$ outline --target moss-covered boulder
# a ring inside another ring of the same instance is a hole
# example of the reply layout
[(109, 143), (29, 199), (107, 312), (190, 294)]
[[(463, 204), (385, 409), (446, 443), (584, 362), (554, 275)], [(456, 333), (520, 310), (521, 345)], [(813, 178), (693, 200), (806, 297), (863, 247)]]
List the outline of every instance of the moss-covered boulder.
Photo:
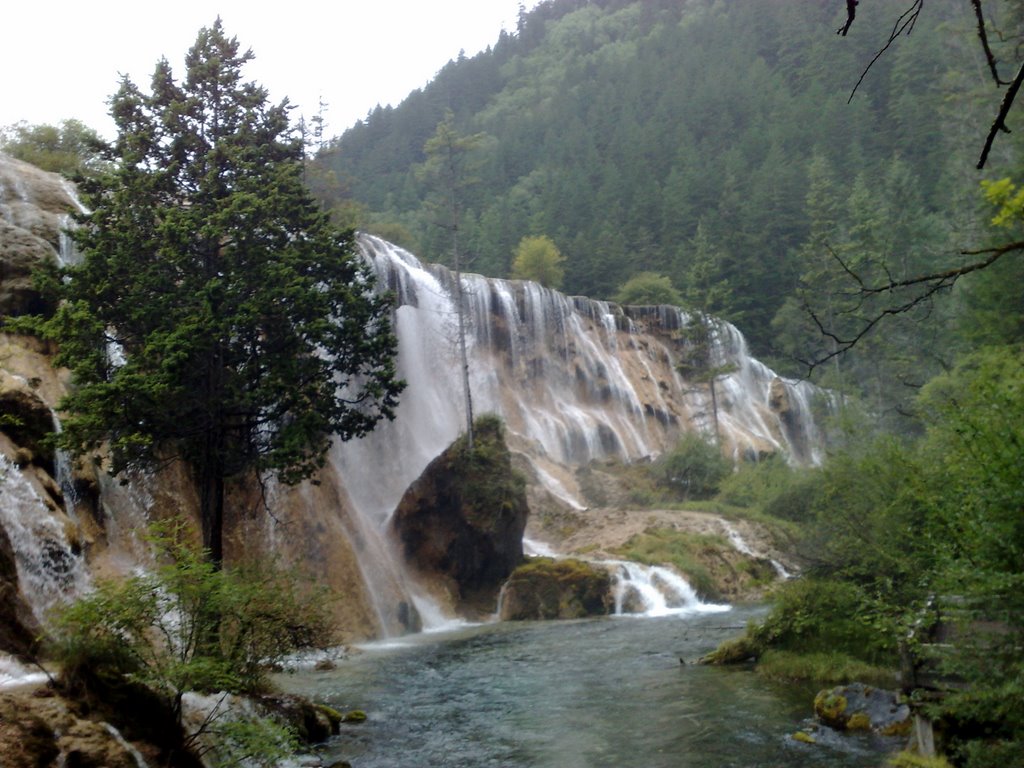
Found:
[(907, 704), (900, 701), (897, 692), (877, 688), (860, 683), (852, 684), (819, 691), (814, 702), (815, 715), (823, 723), (836, 730), (863, 731), (870, 730), (883, 735), (905, 735), (909, 733), (911, 712)]
[(536, 558), (516, 569), (505, 584), (500, 609), (500, 619), (505, 620), (571, 619), (610, 614), (614, 606), (611, 574), (603, 568), (575, 559), (556, 560), (549, 558)]
[(528, 515), (524, 478), (513, 470), (510, 454), (505, 443), (502, 423), (495, 417), (482, 417), (475, 422), (473, 450), (469, 449), (465, 436), (458, 440), (430, 464), (406, 492), (393, 517), (393, 531), (399, 539), (406, 560), (428, 580), (439, 580), (460, 606), (488, 612), (493, 611), (501, 584), (523, 559), (522, 538)]

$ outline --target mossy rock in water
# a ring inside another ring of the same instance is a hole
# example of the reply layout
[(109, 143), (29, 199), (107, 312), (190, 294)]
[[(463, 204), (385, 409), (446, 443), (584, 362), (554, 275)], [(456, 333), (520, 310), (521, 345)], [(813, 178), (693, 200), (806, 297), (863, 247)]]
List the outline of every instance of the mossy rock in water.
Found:
[(839, 730), (870, 730), (883, 735), (902, 735), (909, 732), (910, 722), (910, 711), (908, 705), (902, 702), (896, 692), (865, 685), (861, 683), (852, 684), (822, 691), (817, 694), (814, 704), (815, 714), (826, 725)]
[(814, 701), (814, 711), (818, 718), (827, 725), (840, 730), (845, 729), (849, 717), (847, 713), (847, 699), (838, 692), (839, 688), (831, 690), (824, 690), (818, 693)]
[(501, 620), (570, 619), (609, 614), (613, 608), (612, 581), (608, 570), (576, 559), (555, 560), (550, 558), (535, 558), (514, 570), (505, 585), (500, 610)]
[(346, 723), (361, 723), (366, 721), (367, 717), (366, 713), (361, 710), (353, 710), (348, 712), (342, 717), (342, 721)]
[(811, 735), (804, 731), (798, 731), (792, 734), (792, 739), (796, 741), (808, 744), (816, 744), (817, 740)]
[(340, 723), (344, 721), (344, 716), (340, 712), (333, 708), (322, 704), (314, 704), (315, 708), (326, 717), (332, 729), (332, 733), (337, 734), (339, 730)]

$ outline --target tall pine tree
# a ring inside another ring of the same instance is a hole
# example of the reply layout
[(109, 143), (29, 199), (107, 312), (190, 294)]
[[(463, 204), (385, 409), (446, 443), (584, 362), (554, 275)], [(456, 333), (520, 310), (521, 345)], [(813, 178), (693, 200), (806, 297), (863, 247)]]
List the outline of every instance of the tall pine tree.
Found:
[(333, 229), (302, 186), (302, 144), (289, 128), (287, 101), (272, 106), (263, 87), (242, 80), (242, 68), (253, 56), (225, 34), (220, 21), (202, 30), (187, 55), (185, 80), (176, 83), (166, 59), (158, 62), (148, 96), (125, 78), (111, 103), (119, 135), (110, 147), (112, 170), (84, 185), (89, 212), (75, 235), (84, 260), (68, 270), (58, 290), (64, 300), (48, 329), (60, 345), (59, 362), (71, 368), (76, 386), (66, 401), (65, 444), (79, 452), (109, 441), (114, 472), (170, 459), (182, 459), (194, 472), (199, 491), (204, 545), (215, 563), (221, 562), (226, 480), (251, 472), (276, 474), (285, 484), (299, 482), (321, 467), (332, 437), (344, 440), (365, 434), (381, 419), (392, 417), (402, 385), (395, 377), (388, 300), (373, 293), (372, 275), (355, 254), (352, 233)]

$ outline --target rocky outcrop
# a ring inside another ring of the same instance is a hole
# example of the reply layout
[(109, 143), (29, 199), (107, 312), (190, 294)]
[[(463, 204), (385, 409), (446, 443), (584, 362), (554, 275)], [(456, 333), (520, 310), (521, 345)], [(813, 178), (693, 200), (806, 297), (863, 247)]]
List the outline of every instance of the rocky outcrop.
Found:
[(82, 718), (73, 713), (68, 704), (45, 689), (34, 695), (0, 695), (0, 753), (3, 757), (3, 768), (37, 768), (50, 765), (78, 766), (82, 768), (137, 768), (139, 752), (130, 744), (110, 724)]
[(14, 551), (5, 529), (0, 525), (0, 651), (24, 657), (31, 656), (40, 630), (29, 606), (24, 599), (20, 591)]
[(44, 312), (45, 304), (33, 284), (32, 272), (44, 263), (55, 259), (60, 250), (62, 229), (69, 223), (68, 215), (77, 209), (69, 184), (60, 175), (47, 172), (0, 153), (0, 316)]
[(614, 606), (611, 575), (607, 570), (597, 565), (574, 559), (535, 558), (514, 571), (503, 588), (499, 616), (501, 620), (530, 620), (571, 619), (610, 614)]
[(22, 451), (15, 459), (19, 464), (36, 463), (45, 467), (53, 474), (54, 456), (53, 449), (45, 440), (54, 430), (54, 418), (51, 409), (33, 389), (30, 380), (0, 369), (0, 430), (10, 438)]
[(527, 522), (528, 510), (523, 479), (513, 471), (501, 424), (496, 418), (482, 418), (475, 424), (475, 447), (471, 452), (463, 438), (459, 440), (432, 462), (406, 492), (393, 516), (393, 530), (400, 542), (406, 560), (427, 580), (439, 581), (461, 609), (492, 611), (502, 582), (522, 560), (522, 536)]

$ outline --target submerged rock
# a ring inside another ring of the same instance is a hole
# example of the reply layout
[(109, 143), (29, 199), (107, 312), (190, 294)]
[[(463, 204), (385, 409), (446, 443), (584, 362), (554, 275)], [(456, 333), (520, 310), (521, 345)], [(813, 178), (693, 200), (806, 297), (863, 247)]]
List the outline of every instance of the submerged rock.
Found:
[(614, 606), (611, 574), (603, 568), (575, 559), (556, 560), (548, 558), (537, 558), (516, 569), (504, 587), (500, 609), (500, 619), (505, 620), (567, 619), (610, 614)]

